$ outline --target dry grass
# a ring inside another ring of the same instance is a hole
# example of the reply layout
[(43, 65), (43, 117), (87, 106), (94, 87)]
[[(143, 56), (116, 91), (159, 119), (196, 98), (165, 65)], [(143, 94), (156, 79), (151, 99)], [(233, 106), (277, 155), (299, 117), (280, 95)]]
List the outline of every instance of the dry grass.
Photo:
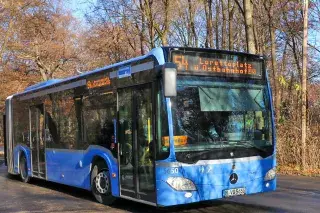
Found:
[(306, 160), (307, 168), (303, 173), (301, 170), (301, 130), (297, 127), (301, 123), (287, 122), (278, 127), (277, 136), (277, 157), (279, 168), (279, 173), (292, 174), (315, 175), (320, 175), (320, 136), (319, 134), (320, 124), (313, 125), (308, 127), (307, 137), (306, 154)]
[(282, 174), (291, 175), (296, 175), (313, 176), (320, 177), (320, 169), (309, 169), (309, 168), (302, 172), (300, 166), (298, 165), (279, 165), (277, 169), (278, 169), (278, 173)]

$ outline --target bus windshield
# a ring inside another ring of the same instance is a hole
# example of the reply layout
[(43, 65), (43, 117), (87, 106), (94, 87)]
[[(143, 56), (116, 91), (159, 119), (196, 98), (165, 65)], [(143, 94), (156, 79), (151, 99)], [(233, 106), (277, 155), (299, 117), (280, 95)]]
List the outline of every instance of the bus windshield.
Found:
[(171, 100), (172, 108), (175, 150), (177, 158), (183, 161), (186, 156), (197, 156), (196, 160), (205, 159), (224, 158), (220, 155), (217, 155), (217, 151), (224, 149), (235, 149), (237, 148), (255, 150), (265, 156), (269, 154), (269, 151), (272, 146), (271, 127), (271, 114), (268, 94), (266, 85), (254, 83), (242, 83), (213, 80), (207, 77), (179, 77), (178, 81), (177, 96)]

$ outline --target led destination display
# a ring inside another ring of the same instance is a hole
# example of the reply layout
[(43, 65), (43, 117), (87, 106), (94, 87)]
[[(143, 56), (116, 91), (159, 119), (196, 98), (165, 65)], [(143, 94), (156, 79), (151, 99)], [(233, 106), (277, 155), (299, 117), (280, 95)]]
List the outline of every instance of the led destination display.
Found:
[(243, 77), (262, 78), (262, 60), (251, 60), (248, 58), (243, 56), (233, 55), (220, 54), (216, 53), (212, 54), (200, 54), (196, 52), (189, 52), (185, 53), (177, 52), (172, 52), (172, 60), (177, 66), (179, 73), (184, 73), (182, 72), (214, 75), (230, 76), (235, 77)]

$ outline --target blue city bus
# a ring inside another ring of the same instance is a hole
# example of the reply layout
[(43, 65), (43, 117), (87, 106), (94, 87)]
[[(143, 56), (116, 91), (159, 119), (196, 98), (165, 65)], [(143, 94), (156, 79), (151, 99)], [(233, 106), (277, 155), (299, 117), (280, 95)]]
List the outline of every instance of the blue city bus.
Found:
[(6, 98), (5, 116), (6, 164), (10, 174), (20, 175), (22, 181), (27, 182), (32, 178), (36, 178), (80, 188), (91, 191), (98, 202), (109, 205), (118, 197), (160, 207), (192, 203), (234, 196), (274, 191), (276, 187), (276, 154), (275, 128), (271, 92), (263, 57), (245, 53), (199, 48), (173, 47), (154, 48), (146, 55), (108, 66), (65, 79), (53, 79), (28, 87), (22, 92)]

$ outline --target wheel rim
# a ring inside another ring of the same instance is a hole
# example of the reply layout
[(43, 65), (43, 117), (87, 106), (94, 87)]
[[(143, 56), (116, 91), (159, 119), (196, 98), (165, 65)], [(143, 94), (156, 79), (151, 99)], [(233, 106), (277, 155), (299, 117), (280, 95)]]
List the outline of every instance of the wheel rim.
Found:
[(105, 171), (101, 171), (95, 178), (95, 183), (96, 189), (99, 193), (104, 194), (106, 194), (108, 192), (109, 188), (109, 180), (108, 173)]

